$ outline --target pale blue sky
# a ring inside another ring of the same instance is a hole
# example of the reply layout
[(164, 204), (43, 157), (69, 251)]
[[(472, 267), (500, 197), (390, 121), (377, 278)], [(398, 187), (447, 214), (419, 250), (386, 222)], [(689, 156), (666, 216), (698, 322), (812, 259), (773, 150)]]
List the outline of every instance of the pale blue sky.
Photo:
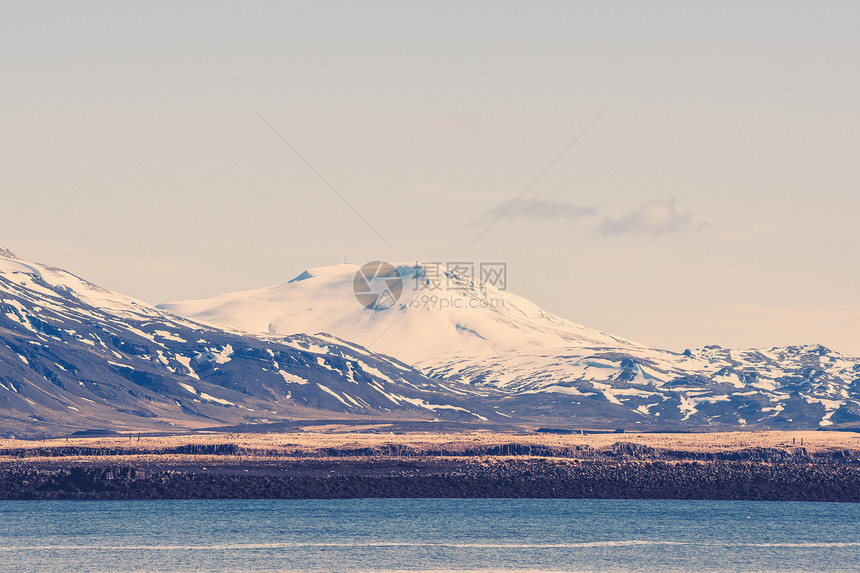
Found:
[[(820, 343), (860, 355), (860, 223), (860, 5), (853, 3), (744, 2), (697, 5), (689, 2), (255, 3), (43, 3), (1, 1), (0, 11), (0, 242), (27, 258), (62, 266), (105, 286), (155, 303), (283, 282), (310, 266), (376, 259), (508, 261), (510, 288), (558, 315), (642, 342), (673, 349), (715, 343), (730, 346)], [(607, 113), (471, 249), (465, 249), (485, 225), (603, 110)], [(391, 250), (302, 163), (255, 114), (257, 110), (395, 247)]]

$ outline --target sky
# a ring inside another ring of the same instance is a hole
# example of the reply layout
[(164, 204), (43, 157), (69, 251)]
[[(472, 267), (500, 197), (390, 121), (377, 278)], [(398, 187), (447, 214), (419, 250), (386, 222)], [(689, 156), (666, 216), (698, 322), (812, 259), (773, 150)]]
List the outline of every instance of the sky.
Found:
[(0, 243), (24, 258), (62, 267), (103, 286), (154, 304), (282, 283), (311, 267), (373, 260), (506, 262), (510, 290), (565, 318), (653, 346), (675, 350), (713, 344), (736, 347), (818, 343), (860, 356), (860, 4), (792, 2), (234, 2), (0, 2)]

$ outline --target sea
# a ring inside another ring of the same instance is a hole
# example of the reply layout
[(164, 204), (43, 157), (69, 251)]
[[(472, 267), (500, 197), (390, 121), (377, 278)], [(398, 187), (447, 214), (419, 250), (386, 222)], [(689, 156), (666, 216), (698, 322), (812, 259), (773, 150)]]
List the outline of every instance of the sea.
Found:
[(0, 571), (311, 571), (315, 572), (408, 571), (732, 572), (741, 571), (860, 571), (860, 504), (771, 502), (633, 500), (441, 499), (363, 499), (355, 500), (170, 500), (148, 501), (0, 501)]

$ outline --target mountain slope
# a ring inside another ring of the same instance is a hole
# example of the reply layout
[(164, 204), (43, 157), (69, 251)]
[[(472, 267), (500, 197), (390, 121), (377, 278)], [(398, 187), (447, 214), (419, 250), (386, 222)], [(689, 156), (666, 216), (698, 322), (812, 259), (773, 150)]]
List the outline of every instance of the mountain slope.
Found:
[[(523, 298), (443, 268), (441, 274), (421, 265), (401, 265), (397, 267), (404, 288), (394, 306), (369, 310), (355, 298), (354, 281), (359, 267), (350, 264), (308, 270), (286, 284), (198, 301), (172, 301), (159, 307), (194, 319), (270, 339), (298, 332), (329, 332), (405, 361), (433, 377), (506, 392), (500, 407), (510, 414), (549, 421), (608, 420), (652, 425), (811, 428), (860, 423), (860, 360), (819, 346), (805, 346), (752, 350), (729, 350), (714, 346), (681, 354), (650, 348), (556, 317)], [(431, 285), (429, 276), (442, 281)]]
[(541, 352), (549, 348), (586, 347), (640, 347), (636, 343), (594, 330), (548, 313), (526, 299), (450, 271), (438, 279), (443, 285), (428, 286), (430, 279), (423, 266), (401, 265), (396, 268), (402, 277), (403, 289), (395, 305), (383, 311), (368, 311), (356, 298), (353, 284), (358, 266), (346, 264), (307, 270), (288, 283), (262, 289), (227, 294), (207, 300), (168, 302), (157, 306), (162, 309), (206, 323), (250, 333), (276, 335), (313, 332), (331, 332), (342, 338), (352, 340), (410, 363), (426, 364), (428, 356), (463, 357), (468, 360), (478, 357), (491, 357), (505, 351), (524, 353)]
[(454, 384), (440, 385), (406, 365), (331, 336), (296, 335), (269, 342), (194, 323), (125, 296), (101, 288), (63, 270), (19, 259), (5, 249), (0, 252), (0, 433), (24, 435), (93, 428), (125, 429), (199, 427), (293, 418), (381, 415), (421, 419), (481, 420), (496, 414), (481, 404), (472, 404)]

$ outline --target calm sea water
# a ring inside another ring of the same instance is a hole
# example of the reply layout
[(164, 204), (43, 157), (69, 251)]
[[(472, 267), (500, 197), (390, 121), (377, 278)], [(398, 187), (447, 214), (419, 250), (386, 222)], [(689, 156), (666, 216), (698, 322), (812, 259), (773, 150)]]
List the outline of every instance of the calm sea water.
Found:
[(215, 501), (59, 502), (0, 502), (0, 569), (7, 571), (601, 571), (860, 571), (860, 504), (582, 500), (221, 500)]

